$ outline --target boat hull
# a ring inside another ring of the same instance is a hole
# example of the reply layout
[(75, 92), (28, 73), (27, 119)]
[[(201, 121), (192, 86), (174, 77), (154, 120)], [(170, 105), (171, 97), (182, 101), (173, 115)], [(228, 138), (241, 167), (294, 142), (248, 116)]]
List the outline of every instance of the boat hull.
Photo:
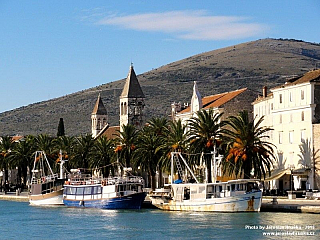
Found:
[(30, 205), (63, 205), (63, 189), (60, 190), (45, 194), (29, 195), (29, 201)]
[(86, 200), (74, 200), (65, 198), (63, 201), (64, 205), (68, 206), (69, 207), (90, 208), (111, 209), (141, 209), (141, 207), (147, 193), (141, 192), (137, 193), (126, 196), (106, 199)]
[(262, 198), (262, 191), (256, 191), (252, 192), (235, 196), (219, 198), (215, 198), (196, 200), (188, 200), (176, 201), (164, 198), (164, 197), (159, 198), (155, 197), (150, 197), (152, 200), (152, 204), (158, 208), (163, 210), (174, 211), (186, 211), (209, 212), (259, 212), (260, 210)]

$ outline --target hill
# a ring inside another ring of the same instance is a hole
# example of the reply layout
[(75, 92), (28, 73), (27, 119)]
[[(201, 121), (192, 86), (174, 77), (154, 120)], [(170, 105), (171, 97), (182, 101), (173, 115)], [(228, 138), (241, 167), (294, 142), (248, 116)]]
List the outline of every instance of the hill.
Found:
[[(297, 40), (279, 39), (263, 39), (199, 54), (155, 69), (137, 76), (146, 97), (146, 118), (153, 116), (168, 116), (170, 112), (170, 106), (172, 102), (189, 102), (191, 98), (193, 81), (197, 80), (199, 90), (202, 96), (205, 96), (238, 89), (246, 87), (257, 96), (265, 84), (269, 88), (284, 83), (285, 79), (297, 75), (301, 75), (310, 70), (314, 69), (316, 65), (320, 66), (320, 44), (309, 43)], [(108, 111), (109, 123), (113, 125), (119, 125), (119, 99), (124, 83), (123, 79), (47, 101), (37, 103), (5, 112), (0, 114), (0, 135), (21, 135), (46, 133), (56, 136), (59, 119), (63, 117), (67, 135), (79, 135), (91, 132), (91, 114), (99, 92)], [(253, 101), (251, 96), (247, 103)]]

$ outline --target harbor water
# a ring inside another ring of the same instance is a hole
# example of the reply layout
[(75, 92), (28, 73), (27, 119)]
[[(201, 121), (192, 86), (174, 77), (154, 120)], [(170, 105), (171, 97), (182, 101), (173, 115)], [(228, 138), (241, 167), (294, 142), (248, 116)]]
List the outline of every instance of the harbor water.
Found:
[(204, 213), (182, 212), (168, 212), (155, 209), (130, 210), (111, 210), (89, 209), (67, 208), (62, 206), (58, 207), (37, 207), (31, 206), (26, 202), (0, 201), (0, 239), (62, 239), (66, 240), (71, 239), (104, 239), (320, 239), (320, 214), (282, 213), (270, 213), (266, 212), (254, 213)]

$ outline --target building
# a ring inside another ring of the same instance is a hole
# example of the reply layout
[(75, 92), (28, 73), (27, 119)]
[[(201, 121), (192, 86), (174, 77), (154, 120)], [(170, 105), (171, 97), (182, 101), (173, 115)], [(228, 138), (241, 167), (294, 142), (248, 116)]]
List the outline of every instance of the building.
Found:
[(273, 176), (266, 180), (270, 180), (270, 189), (276, 189), (280, 194), (287, 190), (310, 189), (315, 189), (319, 176), (314, 167), (314, 162), (316, 159), (312, 156), (315, 151), (320, 148), (320, 70), (313, 70), (300, 77), (289, 79), (285, 84), (271, 89), (271, 93), (267, 94), (266, 86), (263, 90), (262, 96), (257, 98), (253, 103), (254, 115), (258, 117), (264, 116), (265, 118), (262, 124), (273, 129), (269, 134), (270, 140), (275, 146), (275, 150), (277, 154), (277, 163), (274, 168)]
[(106, 128), (108, 124), (107, 111), (102, 101), (100, 94), (99, 94), (95, 105), (93, 111), (91, 115), (92, 129), (92, 137), (95, 138), (96, 138), (99, 133), (105, 128)]
[(145, 97), (139, 83), (132, 64), (131, 63), (128, 75), (126, 79), (124, 87), (120, 96), (120, 116), (119, 120), (120, 124), (119, 126), (110, 126), (107, 122), (107, 111), (105, 107), (99, 94), (97, 101), (95, 105), (91, 116), (92, 122), (92, 137), (97, 138), (102, 135), (106, 136), (111, 139), (117, 135), (119, 131), (122, 131), (122, 126), (130, 124), (134, 125), (139, 128), (143, 125), (144, 121), (144, 117), (143, 110), (145, 105), (144, 101)]
[[(214, 95), (202, 97), (198, 89), (196, 81), (194, 82), (193, 91), (190, 104), (188, 102), (187, 104), (175, 103), (171, 104), (171, 115), (173, 120), (177, 120), (180, 119), (183, 124), (187, 125), (187, 121), (192, 118), (195, 117), (197, 112), (202, 109), (207, 110), (211, 108), (217, 113), (223, 113), (222, 120), (223, 120), (232, 115), (238, 115), (239, 111), (246, 110), (252, 118), (252, 108), (251, 103), (255, 98), (256, 95), (257, 94), (246, 88), (239, 89), (234, 91), (226, 92)], [(234, 178), (235, 177), (222, 176), (221, 169), (217, 169), (217, 181), (226, 181)], [(213, 179), (214, 173), (214, 171), (212, 167), (211, 175)], [(212, 161), (211, 166), (215, 165)], [(212, 178), (210, 182), (214, 181)]]
[(246, 110), (250, 113), (252, 113), (252, 109), (251, 102), (255, 97), (255, 93), (254, 93), (246, 88), (239, 89), (234, 91), (227, 92), (214, 95), (208, 96), (202, 98), (197, 86), (197, 82), (194, 82), (192, 98), (190, 104), (186, 103), (182, 105), (181, 103), (175, 103), (171, 104), (171, 115), (172, 119), (176, 120), (180, 119), (184, 125), (188, 120), (195, 116), (196, 116), (196, 112), (202, 109), (208, 109), (212, 108), (217, 112), (224, 112), (223, 119), (224, 119), (231, 115), (237, 115), (240, 110)]

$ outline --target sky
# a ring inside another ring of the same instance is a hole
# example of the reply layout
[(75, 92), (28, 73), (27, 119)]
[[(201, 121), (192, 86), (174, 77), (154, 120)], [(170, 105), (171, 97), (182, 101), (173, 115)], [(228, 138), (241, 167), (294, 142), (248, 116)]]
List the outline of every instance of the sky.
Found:
[(170, 63), (201, 53), (250, 41), (266, 38), (279, 38), (296, 39), (314, 43), (320, 43), (320, 0), (237, 0), (175, 0), (130, 0), (97, 0), (93, 1), (75, 0), (28, 0), (0, 0), (0, 113), (31, 104), (55, 98), (121, 79), (126, 78), (132, 61), (137, 75)]

